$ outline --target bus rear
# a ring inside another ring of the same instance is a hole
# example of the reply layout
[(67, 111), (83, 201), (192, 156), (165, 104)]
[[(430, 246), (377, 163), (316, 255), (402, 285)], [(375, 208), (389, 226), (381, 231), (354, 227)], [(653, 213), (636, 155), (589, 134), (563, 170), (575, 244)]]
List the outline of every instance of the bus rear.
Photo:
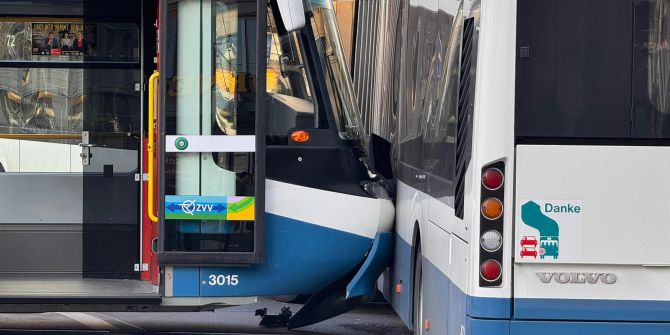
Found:
[(614, 334), (669, 333), (670, 326), (670, 293), (666, 279), (670, 274), (670, 255), (666, 250), (667, 237), (670, 233), (666, 212), (670, 201), (670, 181), (664, 177), (670, 164), (670, 85), (669, 1), (518, 0), (516, 11), (516, 64), (514, 122), (514, 167), (514, 213), (507, 214), (514, 223), (511, 334), (603, 333)]

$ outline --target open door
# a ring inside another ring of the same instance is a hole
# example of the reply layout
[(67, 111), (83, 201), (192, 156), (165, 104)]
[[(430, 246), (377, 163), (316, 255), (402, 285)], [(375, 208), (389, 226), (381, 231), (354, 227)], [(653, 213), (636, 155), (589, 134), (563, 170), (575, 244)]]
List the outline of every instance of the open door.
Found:
[[(133, 297), (137, 294), (155, 297), (151, 287), (141, 285), (135, 266), (139, 261), (140, 179), (135, 176), (139, 172), (142, 108), (142, 1), (127, 0), (111, 2), (51, 0), (38, 6), (24, 2), (4, 4), (0, 10), (1, 44), (12, 46), (0, 53), (0, 159), (4, 172), (0, 173), (0, 212), (0, 297), (6, 295), (36, 298), (61, 297), (63, 302), (94, 297)], [(114, 279), (138, 279), (132, 281)]]
[(264, 95), (258, 96), (258, 92), (264, 92), (265, 73), (256, 69), (266, 61), (262, 56), (266, 38), (257, 38), (265, 35), (265, 19), (259, 26), (257, 18), (257, 2), (253, 0), (174, 0), (162, 2), (161, 25), (161, 60), (159, 140), (160, 181), (159, 232), (159, 262), (164, 265), (195, 264), (255, 264), (262, 261), (264, 209), (264, 135), (263, 112)]

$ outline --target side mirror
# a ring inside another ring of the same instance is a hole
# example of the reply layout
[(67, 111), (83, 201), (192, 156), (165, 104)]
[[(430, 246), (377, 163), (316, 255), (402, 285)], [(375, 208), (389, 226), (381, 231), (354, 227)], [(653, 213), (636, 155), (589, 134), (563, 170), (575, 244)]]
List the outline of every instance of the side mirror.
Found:
[(274, 0), (276, 2), (283, 25), (287, 32), (297, 31), (305, 26), (305, 13), (302, 0)]
[(393, 174), (391, 154), (391, 143), (376, 134), (371, 134), (369, 140), (368, 147), (369, 163), (369, 167), (372, 172), (377, 173), (388, 179), (393, 179)]

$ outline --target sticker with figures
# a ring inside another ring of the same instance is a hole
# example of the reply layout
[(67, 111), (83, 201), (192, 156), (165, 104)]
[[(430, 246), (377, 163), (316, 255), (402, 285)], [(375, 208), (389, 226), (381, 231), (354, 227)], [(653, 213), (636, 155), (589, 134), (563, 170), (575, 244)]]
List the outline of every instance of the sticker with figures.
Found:
[(573, 262), (581, 260), (582, 222), (583, 207), (581, 200), (531, 200), (527, 199), (519, 201), (519, 207), (516, 213), (516, 262)]

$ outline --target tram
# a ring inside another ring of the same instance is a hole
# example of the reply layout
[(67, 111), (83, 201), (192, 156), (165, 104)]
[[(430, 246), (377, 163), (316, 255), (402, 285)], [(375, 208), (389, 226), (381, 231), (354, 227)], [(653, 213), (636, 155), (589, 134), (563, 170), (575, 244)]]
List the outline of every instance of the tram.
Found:
[(295, 1), (205, 0), (117, 1), (43, 0), (38, 7), (27, 1), (15, 1), (0, 8), (0, 115), (0, 311), (122, 310), (126, 311), (205, 310), (253, 301), (257, 296), (310, 295), (309, 301), (289, 322), (289, 327), (300, 327), (340, 314), (367, 301), (376, 291), (376, 279), (391, 260), (394, 207), (384, 183), (375, 171), (374, 148), (364, 134), (330, 0)]

